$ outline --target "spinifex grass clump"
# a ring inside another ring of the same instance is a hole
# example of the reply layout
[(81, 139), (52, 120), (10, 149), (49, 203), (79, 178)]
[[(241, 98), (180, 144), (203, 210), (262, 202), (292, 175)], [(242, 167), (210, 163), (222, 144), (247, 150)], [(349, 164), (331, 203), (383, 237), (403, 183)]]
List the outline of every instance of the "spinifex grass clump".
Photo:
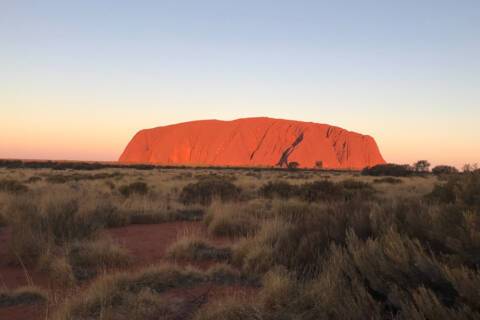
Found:
[(236, 238), (254, 234), (260, 227), (259, 218), (265, 213), (264, 211), (263, 205), (253, 204), (249, 203), (249, 204), (228, 203), (226, 204), (215, 202), (208, 209), (208, 211), (203, 220), (207, 227), (208, 233), (218, 237), (225, 237)]
[(95, 218), (88, 213), (81, 211), (77, 200), (66, 197), (58, 197), (42, 201), (36, 198), (19, 198), (10, 206), (9, 211), (8, 222), (12, 229), (12, 237), (9, 244), (10, 250), (15, 257), (19, 257), (28, 260), (34, 260), (40, 256), (43, 252), (48, 251), (54, 246), (60, 246), (71, 241), (80, 240), (92, 237), (101, 226)]
[(119, 191), (124, 197), (128, 197), (132, 195), (145, 195), (148, 193), (149, 189), (148, 185), (144, 182), (134, 182), (127, 185), (123, 185), (119, 187)]
[(118, 268), (128, 266), (131, 262), (131, 258), (128, 252), (113, 242), (106, 239), (102, 240), (77, 242), (72, 245), (68, 253), (68, 258), (69, 262), (72, 267), (74, 275), (77, 280), (82, 280), (89, 279), (97, 275), (98, 272), (110, 268)]

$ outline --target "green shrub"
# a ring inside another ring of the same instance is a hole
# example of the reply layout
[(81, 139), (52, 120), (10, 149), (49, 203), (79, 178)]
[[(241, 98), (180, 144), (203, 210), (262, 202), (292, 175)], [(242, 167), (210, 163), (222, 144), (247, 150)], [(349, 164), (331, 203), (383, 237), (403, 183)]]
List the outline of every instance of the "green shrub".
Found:
[(180, 195), (180, 201), (185, 204), (196, 204), (209, 205), (213, 199), (218, 198), (223, 201), (230, 201), (239, 199), (241, 191), (239, 187), (227, 180), (219, 178), (204, 178), (195, 183), (190, 183), (183, 188)]
[(134, 182), (127, 185), (123, 185), (119, 187), (119, 191), (124, 197), (128, 197), (132, 195), (145, 195), (148, 193), (149, 189), (148, 185), (146, 183), (142, 182)]

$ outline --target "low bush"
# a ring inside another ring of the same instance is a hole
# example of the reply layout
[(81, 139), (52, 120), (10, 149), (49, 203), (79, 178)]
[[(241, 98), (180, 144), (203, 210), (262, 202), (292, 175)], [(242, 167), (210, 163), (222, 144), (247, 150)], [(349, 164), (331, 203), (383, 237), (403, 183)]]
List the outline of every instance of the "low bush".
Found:
[(0, 180), (0, 192), (15, 193), (13, 194), (23, 193), (27, 192), (29, 189), (27, 186), (20, 182), (15, 180), (3, 179), (5, 180)]
[(344, 190), (342, 185), (333, 183), (333, 182), (325, 180), (321, 180), (310, 183), (307, 183), (301, 186), (300, 187), (302, 200), (309, 202), (322, 201), (334, 201), (342, 199), (344, 196)]
[(118, 208), (112, 201), (108, 201), (106, 198), (102, 200), (97, 200), (98, 202), (90, 215), (91, 218), (96, 221), (99, 226), (109, 228), (124, 226), (130, 224), (130, 218), (128, 214), (124, 211)]
[(370, 184), (362, 181), (352, 179), (348, 179), (340, 182), (341, 186), (348, 190), (371, 190), (372, 188)]
[(347, 230), (352, 229), (363, 239), (374, 236), (374, 225), (379, 222), (372, 221), (370, 206), (354, 202), (344, 202), (327, 204), (285, 203), (274, 207), (273, 218), (266, 220), (259, 231), (254, 235), (241, 240), (234, 248), (233, 262), (249, 274), (263, 274), (276, 267), (282, 267), (302, 278), (313, 278), (319, 271), (324, 253), (331, 244), (344, 244)]
[(69, 181), (68, 177), (67, 177), (63, 175), (59, 175), (55, 174), (56, 175), (48, 175), (45, 179), (46, 182), (54, 184), (62, 184), (67, 182), (68, 181)]
[(293, 185), (285, 181), (269, 182), (260, 187), (259, 192), (261, 196), (271, 199), (273, 198), (288, 199), (295, 197), (307, 202), (309, 202), (349, 200), (357, 196), (361, 197), (365, 199), (372, 197), (375, 191), (368, 183), (352, 179), (348, 179), (337, 183), (327, 180), (320, 180), (312, 182), (308, 182), (300, 185)]
[(272, 181), (263, 185), (259, 190), (260, 195), (266, 198), (274, 198), (279, 197), (277, 198), (287, 199), (293, 197), (299, 193), (298, 187), (289, 183), (285, 181)]
[(204, 211), (200, 209), (176, 209), (178, 210), (156, 211), (146, 211), (134, 212), (129, 214), (129, 224), (154, 224), (167, 222), (178, 221), (198, 221), (202, 219), (204, 215)]
[(230, 201), (239, 199), (241, 194), (241, 189), (230, 181), (222, 178), (204, 178), (195, 183), (191, 183), (185, 186), (182, 190), (179, 199), (183, 204), (195, 204), (208, 205), (216, 198), (217, 198), (223, 201)]
[(251, 212), (256, 209), (248, 206), (225, 205), (217, 204), (218, 205), (213, 205), (209, 208), (208, 212), (204, 218), (204, 221), (210, 234), (221, 237), (225, 236), (233, 238), (250, 235), (255, 233), (259, 227), (257, 218), (254, 212)]
[(111, 173), (106, 173), (86, 174), (82, 173), (62, 174), (50, 174), (46, 176), (45, 180), (50, 183), (57, 184), (61, 184), (73, 181), (73, 182), (77, 182), (83, 180), (101, 180), (111, 178), (118, 178), (123, 176), (118, 172)]
[(44, 303), (47, 301), (47, 294), (41, 289), (37, 287), (33, 286), (27, 286), (18, 288), (12, 291), (8, 291), (4, 289), (0, 289), (0, 307), (7, 307), (17, 305), (27, 304)]
[(471, 172), (460, 175), (454, 175), (448, 178), (447, 183), (437, 184), (432, 191), (427, 197), (428, 198), (440, 202), (461, 205), (471, 207), (480, 208), (480, 172)]
[(194, 236), (187, 236), (178, 240), (168, 248), (167, 252), (167, 256), (172, 259), (181, 260), (203, 261), (208, 260), (222, 261), (226, 261), (230, 260), (231, 256), (231, 249), (226, 247), (223, 248), (214, 246), (208, 243), (204, 240)]
[(432, 173), (436, 175), (454, 174), (459, 172), (458, 169), (452, 166), (444, 165), (437, 165), (439, 166), (435, 166), (432, 170)]
[(145, 195), (148, 193), (149, 189), (148, 185), (144, 182), (134, 182), (129, 184), (120, 186), (118, 189), (121, 194), (125, 197), (129, 197), (133, 195)]
[(131, 257), (126, 250), (109, 240), (106, 239), (102, 240), (77, 242), (72, 245), (68, 254), (68, 260), (73, 270), (76, 280), (86, 280), (95, 277), (99, 271), (114, 268), (122, 268), (128, 266), (131, 262)]
[(377, 183), (379, 184), (383, 183), (388, 184), (399, 184), (403, 182), (404, 181), (398, 178), (392, 177), (385, 177), (383, 178), (378, 178), (373, 180), (373, 183)]
[(29, 177), (26, 181), (26, 183), (34, 183), (38, 182), (42, 180), (42, 177), (38, 176), (33, 176)]
[(72, 267), (67, 258), (64, 254), (55, 254), (51, 252), (47, 252), (40, 256), (37, 265), (37, 269), (42, 273), (47, 275), (51, 283), (57, 286), (64, 287), (70, 287), (76, 283), (75, 276)]
[(39, 201), (35, 198), (22, 198), (14, 200), (9, 208), (8, 222), (12, 229), (12, 236), (9, 244), (9, 248), (14, 257), (14, 261), (19, 258), (28, 261), (35, 261), (42, 254), (49, 251), (55, 246), (60, 246), (78, 240), (87, 239), (93, 237), (101, 226), (95, 218), (91, 216), (91, 213), (81, 211), (77, 200), (68, 197), (54, 198), (44, 202)]
[(247, 278), (237, 270), (230, 265), (225, 263), (219, 263), (212, 266), (206, 271), (206, 275), (208, 279), (212, 282), (225, 285), (245, 284), (254, 285), (258, 285), (257, 280), (252, 278)]
[[(263, 279), (263, 285), (255, 304), (247, 304), (255, 310), (254, 319), (436, 319), (477, 319), (480, 315), (478, 296), (474, 288), (480, 283), (480, 275), (478, 271), (455, 267), (447, 266), (430, 253), (418, 240), (403, 236), (391, 229), (375, 239), (371, 238), (362, 240), (356, 236), (354, 232), (348, 231), (344, 244), (331, 244), (324, 252), (318, 262), (320, 266), (317, 273), (307, 281), (277, 265), (266, 273)], [(221, 300), (202, 308), (198, 315), (203, 319), (212, 319), (219, 314), (234, 318), (238, 314), (248, 319), (252, 313), (237, 313), (239, 306), (244, 306), (242, 300), (237, 299), (233, 305), (229, 300)], [(277, 260), (277, 251), (258, 261)], [(281, 237), (290, 227), (279, 225), (283, 230), (273, 238)], [(224, 306), (218, 310), (218, 305)]]
[(414, 172), (413, 168), (409, 165), (387, 164), (381, 164), (371, 167), (364, 168), (362, 171), (362, 175), (379, 176), (391, 176), (400, 177), (411, 176)]

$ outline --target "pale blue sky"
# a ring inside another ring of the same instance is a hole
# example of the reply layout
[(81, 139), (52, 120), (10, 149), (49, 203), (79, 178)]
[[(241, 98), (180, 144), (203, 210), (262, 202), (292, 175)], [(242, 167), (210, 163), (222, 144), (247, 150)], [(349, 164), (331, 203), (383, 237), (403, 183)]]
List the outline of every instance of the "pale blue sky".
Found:
[(112, 160), (118, 156), (130, 138), (138, 129), (189, 120), (210, 118), (227, 119), (251, 116), (266, 116), (328, 123), (375, 136), (386, 160), (394, 162), (410, 162), (420, 158), (458, 165), (467, 162), (480, 162), (480, 35), (480, 1), (459, 0), (415, 1), (180, 1), (47, 1), (0, 0), (0, 100), (1, 120), (0, 157)]

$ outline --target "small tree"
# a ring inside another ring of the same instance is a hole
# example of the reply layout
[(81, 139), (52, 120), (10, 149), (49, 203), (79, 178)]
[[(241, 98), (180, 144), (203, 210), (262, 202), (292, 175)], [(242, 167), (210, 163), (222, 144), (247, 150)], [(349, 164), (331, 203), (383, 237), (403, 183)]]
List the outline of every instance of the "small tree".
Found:
[(315, 168), (318, 169), (322, 169), (323, 167), (323, 161), (321, 160), (317, 161), (315, 163)]
[(455, 167), (446, 165), (439, 165), (437, 166), (436, 166), (432, 169), (432, 173), (436, 175), (458, 173), (458, 171)]
[(426, 160), (420, 160), (413, 164), (415, 171), (415, 172), (420, 173), (424, 173), (429, 171), (430, 163)]
[(299, 167), (299, 163), (294, 161), (290, 162), (288, 162), (288, 166), (287, 164), (288, 169), (293, 170), (297, 169)]

